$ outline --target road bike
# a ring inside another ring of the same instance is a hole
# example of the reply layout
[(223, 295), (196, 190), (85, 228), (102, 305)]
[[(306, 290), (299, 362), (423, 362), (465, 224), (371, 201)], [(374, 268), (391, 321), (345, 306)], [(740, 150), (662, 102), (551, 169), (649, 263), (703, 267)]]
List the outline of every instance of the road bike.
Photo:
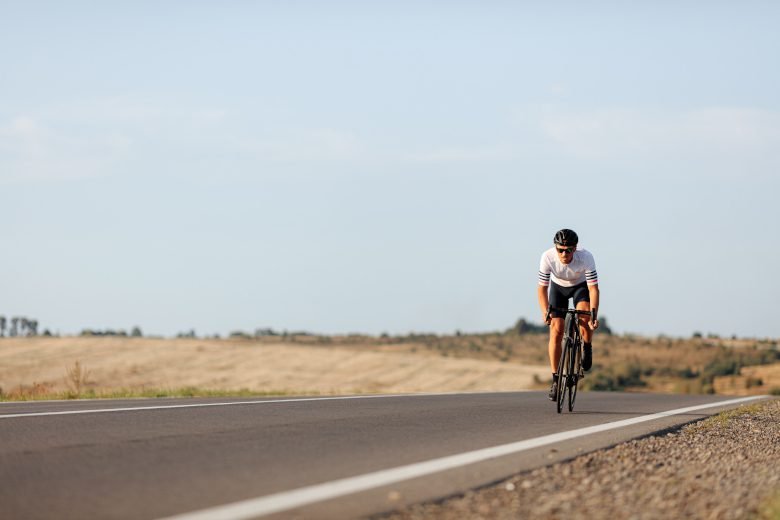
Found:
[(568, 394), (568, 408), (569, 412), (573, 411), (579, 381), (584, 378), (584, 371), (582, 367), (583, 341), (581, 336), (577, 316), (592, 316), (590, 311), (549, 307), (547, 315), (548, 320), (552, 311), (558, 311), (565, 314), (564, 333), (562, 340), (561, 356), (558, 365), (558, 382), (555, 402), (558, 414), (562, 412), (566, 394)]

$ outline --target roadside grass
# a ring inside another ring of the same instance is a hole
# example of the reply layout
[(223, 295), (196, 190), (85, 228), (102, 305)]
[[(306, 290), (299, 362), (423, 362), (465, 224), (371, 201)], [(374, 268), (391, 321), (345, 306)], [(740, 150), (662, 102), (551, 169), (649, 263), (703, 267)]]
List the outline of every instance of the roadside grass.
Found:
[(777, 490), (774, 494), (770, 496), (760, 504), (757, 513), (757, 520), (776, 520), (780, 519), (780, 490)]
[[(780, 395), (780, 348), (778, 340), (730, 340), (713, 337), (673, 338), (599, 334), (594, 349), (594, 369), (583, 382), (583, 390), (739, 395), (758, 394)], [(548, 335), (544, 333), (510, 331), (502, 332), (447, 335), (421, 334), (374, 337), (357, 335), (343, 336), (286, 335), (245, 339), (199, 340), (139, 338), (0, 338), (0, 347), (22, 345), (26, 348), (42, 345), (84, 342), (106, 351), (129, 342), (136, 346), (144, 343), (160, 347), (190, 342), (198, 353), (204, 344), (213, 347), (238, 344), (247, 349), (261, 348), (266, 345), (281, 345), (292, 344), (314, 348), (328, 348), (353, 349), (360, 352), (372, 350), (384, 352), (415, 353), (422, 356), (452, 358), (464, 358), (527, 365), (547, 365)], [(92, 381), (95, 375), (76, 362), (65, 374), (66, 389), (73, 394), (89, 396), (89, 389), (111, 383)], [(9, 379), (12, 372), (0, 370), (0, 380)], [(36, 388), (26, 393), (50, 393), (44, 388)], [(549, 383), (540, 380), (534, 385), (541, 389)], [(149, 384), (176, 384), (175, 381), (159, 383), (150, 380)], [(116, 385), (127, 384), (117, 380)], [(37, 361), (42, 365), (49, 361)]]
[(758, 404), (744, 405), (734, 409), (722, 412), (703, 421), (702, 426), (706, 428), (711, 426), (718, 427), (726, 426), (729, 422), (745, 415), (748, 415), (760, 412), (766, 405), (766, 403), (756, 403)]
[(743, 405), (733, 409), (725, 411), (707, 418), (699, 422), (695, 423), (690, 431), (692, 435), (694, 431), (699, 432), (703, 430), (722, 428), (726, 427), (730, 422), (746, 415), (750, 415), (760, 413), (768, 407), (773, 406), (777, 406), (780, 401), (774, 400), (769, 400), (747, 405)]
[(39, 383), (35, 382), (31, 385), (20, 385), (9, 392), (5, 392), (0, 386), (0, 402), (19, 401), (98, 399), (157, 398), (232, 397), (307, 396), (313, 396), (322, 395), (319, 391), (287, 390), (265, 390), (261, 391), (244, 388), (238, 389), (213, 389), (190, 386), (171, 388), (131, 388), (97, 389), (89, 379), (90, 372), (77, 360), (72, 366), (66, 368), (64, 380), (67, 390), (61, 391), (55, 390), (51, 383)]
[[(692, 394), (716, 394), (715, 380), (721, 377), (738, 377), (743, 367), (780, 364), (780, 352), (776, 341), (752, 340), (728, 340), (717, 338), (671, 338), (660, 336), (655, 338), (626, 335), (598, 335), (594, 349), (594, 368), (592, 376), (584, 380), (584, 389), (604, 391), (657, 391)], [(391, 344), (400, 349), (412, 344), (419, 345), (419, 350), (447, 357), (498, 360), (515, 363), (543, 365), (547, 363), (547, 335), (543, 333), (520, 333), (509, 331), (503, 334), (467, 334), (452, 336), (418, 335), (405, 338), (389, 338), (384, 348), (389, 348)], [(754, 379), (746, 381), (752, 393), (774, 393), (780, 391), (776, 381)]]
[(76, 392), (72, 390), (62, 391), (53, 391), (49, 385), (35, 383), (30, 386), (21, 386), (7, 393), (0, 390), (0, 402), (23, 401), (96, 399), (149, 398), (183, 398), (206, 397), (244, 397), (317, 396), (323, 393), (314, 391), (271, 390), (263, 391), (251, 390), (244, 388), (236, 390), (209, 389), (196, 387), (164, 388), (119, 389), (101, 390), (89, 389)]

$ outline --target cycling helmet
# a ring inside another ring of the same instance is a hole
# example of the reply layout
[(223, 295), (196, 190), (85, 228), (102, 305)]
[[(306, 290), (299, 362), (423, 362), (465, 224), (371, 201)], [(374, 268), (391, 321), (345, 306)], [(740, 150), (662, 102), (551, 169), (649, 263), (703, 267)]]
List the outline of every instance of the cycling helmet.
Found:
[(558, 245), (565, 246), (576, 246), (578, 243), (578, 236), (573, 230), (567, 229), (562, 229), (556, 233), (554, 237), (554, 243)]

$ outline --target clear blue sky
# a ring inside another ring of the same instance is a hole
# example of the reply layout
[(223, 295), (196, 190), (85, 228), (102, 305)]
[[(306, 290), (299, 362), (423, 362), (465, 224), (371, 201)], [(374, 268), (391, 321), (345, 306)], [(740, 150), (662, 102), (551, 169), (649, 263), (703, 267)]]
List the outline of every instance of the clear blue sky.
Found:
[(780, 338), (775, 308), (780, 269), (780, 67), (780, 4), (772, 2), (337, 2), (259, 1), (71, 2), (7, 1), (0, 4), (0, 216), (2, 220), (0, 314), (31, 316), (53, 331), (73, 333), (85, 328), (132, 328), (167, 335), (194, 328), (202, 335), (263, 327), (331, 333), (488, 331), (508, 328), (520, 317), (540, 321), (535, 294), (539, 257), (559, 227), (573, 227), (597, 260), (603, 313), (617, 332), (687, 336), (694, 332)]

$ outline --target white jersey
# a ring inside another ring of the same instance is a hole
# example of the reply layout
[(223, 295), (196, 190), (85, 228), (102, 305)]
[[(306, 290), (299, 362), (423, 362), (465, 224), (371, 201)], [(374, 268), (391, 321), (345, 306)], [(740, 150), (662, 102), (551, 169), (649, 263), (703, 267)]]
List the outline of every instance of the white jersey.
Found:
[(576, 249), (573, 255), (573, 259), (568, 265), (561, 262), (555, 247), (546, 250), (542, 255), (539, 272), (539, 285), (544, 286), (549, 286), (551, 280), (556, 284), (565, 287), (571, 287), (586, 282), (588, 286), (598, 284), (598, 279), (594, 257), (589, 251), (581, 248)]

